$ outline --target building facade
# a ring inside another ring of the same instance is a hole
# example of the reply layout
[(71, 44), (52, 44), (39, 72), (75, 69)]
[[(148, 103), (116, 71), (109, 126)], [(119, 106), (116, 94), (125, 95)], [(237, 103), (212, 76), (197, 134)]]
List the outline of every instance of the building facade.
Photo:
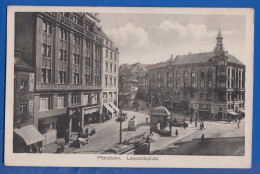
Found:
[(118, 104), (118, 92), (119, 72), (119, 52), (118, 48), (113, 45), (113, 42), (103, 31), (101, 36), (104, 40), (103, 52), (102, 63), (102, 102), (102, 113), (109, 116), (111, 119), (111, 116), (117, 115), (119, 111)]
[(182, 112), (194, 116), (198, 116), (203, 119), (220, 120), (233, 118), (244, 114), (245, 100), (245, 65), (233, 56), (224, 51), (221, 30), (216, 37), (217, 43), (214, 51), (210, 52), (178, 56), (174, 59), (172, 58), (167, 61), (153, 65), (148, 67), (149, 73), (149, 89), (150, 101), (154, 106), (163, 105), (172, 111), (177, 112)]
[(76, 132), (83, 128), (87, 125), (93, 123), (98, 123), (101, 121), (100, 114), (102, 106), (101, 103), (101, 97), (102, 87), (101, 83), (102, 77), (102, 64), (104, 41), (102, 37), (102, 31), (99, 24), (98, 14), (88, 13), (64, 13), (59, 12), (55, 13), (16, 13), (15, 20), (15, 47), (25, 51), (28, 56), (26, 60), (35, 68), (35, 88), (33, 109), (34, 121), (34, 125), (41, 133), (45, 138), (44, 144), (49, 144), (71, 132)]

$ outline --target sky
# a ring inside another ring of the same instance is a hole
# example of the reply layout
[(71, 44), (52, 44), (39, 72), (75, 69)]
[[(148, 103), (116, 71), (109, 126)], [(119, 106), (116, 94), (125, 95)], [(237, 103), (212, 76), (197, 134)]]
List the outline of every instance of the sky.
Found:
[(121, 14), (101, 13), (100, 16), (102, 29), (113, 41), (115, 46), (119, 47), (120, 55), (119, 53), (120, 64), (126, 63), (130, 64), (138, 62), (146, 64), (152, 64), (168, 60), (171, 56), (182, 55), (193, 53), (208, 52), (213, 51), (216, 44), (216, 37), (220, 27), (224, 40), (223, 38), (224, 49), (244, 63), (246, 59), (245, 57), (245, 44), (246, 20), (245, 16), (233, 15), (200, 15), (166, 14)]

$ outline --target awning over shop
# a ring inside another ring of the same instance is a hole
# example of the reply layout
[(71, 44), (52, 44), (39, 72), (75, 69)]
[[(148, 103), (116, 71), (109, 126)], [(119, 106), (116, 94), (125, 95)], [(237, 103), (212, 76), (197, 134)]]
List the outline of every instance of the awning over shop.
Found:
[(239, 114), (238, 113), (233, 111), (231, 111), (229, 112), (227, 113), (235, 116)]
[(240, 110), (241, 113), (245, 114), (245, 110)]
[(109, 112), (113, 113), (116, 112), (112, 109), (114, 108), (112, 108), (106, 103), (104, 103), (104, 106)]
[(19, 136), (25, 141), (26, 145), (30, 145), (44, 140), (45, 139), (41, 134), (34, 126), (35, 125), (28, 125), (30, 126), (25, 126), (19, 129), (14, 129), (14, 132)]
[(108, 103), (118, 114), (120, 111), (120, 109), (113, 103)]

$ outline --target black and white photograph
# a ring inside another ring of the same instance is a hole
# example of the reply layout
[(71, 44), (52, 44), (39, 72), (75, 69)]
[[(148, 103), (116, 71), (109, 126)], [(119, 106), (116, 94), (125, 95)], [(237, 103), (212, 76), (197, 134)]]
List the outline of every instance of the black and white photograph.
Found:
[[(45, 7), (34, 7), (30, 9), (23, 7), (10, 7), (8, 15), (8, 33), (6, 88), (6, 122), (5, 157), (10, 165), (24, 165), (48, 166), (159, 167), (184, 167), (183, 161), (187, 161), (186, 167), (232, 167), (245, 168), (250, 166), (252, 134), (253, 70), (253, 12), (248, 9), (207, 9), (155, 8), (137, 8)], [(31, 163), (25, 161), (29, 156)], [(68, 164), (73, 157), (73, 162)]]

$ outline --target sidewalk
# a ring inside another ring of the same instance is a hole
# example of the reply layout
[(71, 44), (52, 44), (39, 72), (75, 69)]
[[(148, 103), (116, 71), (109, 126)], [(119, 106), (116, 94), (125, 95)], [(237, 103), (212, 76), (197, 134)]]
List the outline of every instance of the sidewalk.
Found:
[[(194, 125), (189, 124), (189, 126), (192, 126), (185, 129), (181, 127), (173, 127), (172, 130), (172, 136), (170, 137), (160, 137), (158, 141), (154, 142), (151, 142), (151, 144), (150, 148), (151, 154), (158, 150), (160, 150), (169, 145), (172, 144), (177, 141), (181, 139), (198, 131), (200, 131), (199, 128), (193, 126)], [(175, 136), (175, 133), (176, 129), (177, 129), (179, 133), (178, 137)]]
[[(47, 145), (42, 148), (42, 153), (55, 153), (58, 147), (59, 147), (66, 142), (65, 141), (64, 138), (59, 138), (61, 139), (58, 139), (54, 142)], [(114, 120), (115, 122), (116, 117), (114, 117), (109, 120), (105, 122), (101, 123), (91, 124), (86, 126), (85, 128), (88, 128), (90, 134), (91, 129), (93, 129), (93, 127), (96, 131), (96, 133), (108, 127), (113, 124)], [(75, 134), (76, 133), (70, 135), (70, 143), (71, 143), (76, 139), (77, 135), (77, 133)], [(66, 145), (65, 148), (65, 152), (67, 151), (69, 152), (76, 148), (72, 147), (68, 146), (70, 145)], [(93, 136), (95, 136), (94, 134)]]
[(85, 128), (83, 129), (88, 128), (89, 134), (92, 129), (95, 129), (96, 132), (98, 132), (108, 127), (113, 124), (117, 117), (115, 116), (113, 117), (109, 120), (102, 123), (91, 124), (84, 127)]

